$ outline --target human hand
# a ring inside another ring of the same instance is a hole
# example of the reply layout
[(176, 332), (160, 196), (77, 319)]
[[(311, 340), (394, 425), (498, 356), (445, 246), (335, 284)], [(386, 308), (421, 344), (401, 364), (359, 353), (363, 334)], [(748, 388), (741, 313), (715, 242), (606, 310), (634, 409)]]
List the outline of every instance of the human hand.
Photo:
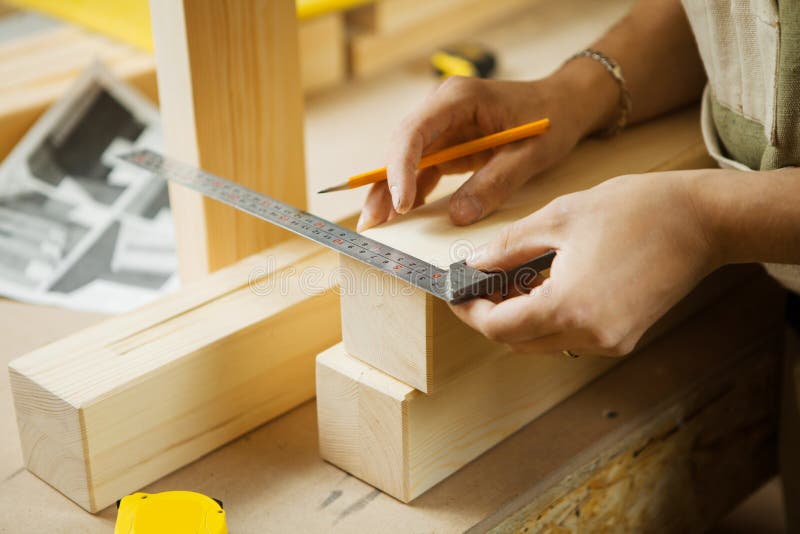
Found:
[[(514, 191), (534, 176), (562, 159), (587, 132), (594, 121), (584, 104), (575, 104), (576, 92), (580, 85), (567, 75), (554, 76), (542, 80), (527, 82), (498, 81), (456, 77), (449, 78), (424, 102), (423, 106), (404, 121), (394, 135), (388, 159), (387, 172), (388, 180), (372, 186), (358, 222), (358, 231), (372, 227), (423, 203), (442, 175), (476, 171), (451, 197), (449, 207), (451, 220), (458, 225), (470, 224), (490, 214)], [(545, 117), (550, 118), (552, 127), (545, 134), (418, 171), (417, 166), (422, 156), (440, 149)]]
[(568, 349), (578, 354), (621, 355), (629, 353), (649, 327), (722, 262), (705, 220), (695, 208), (690, 181), (701, 179), (707, 173), (725, 172), (703, 170), (643, 174), (617, 177), (590, 189), (558, 198), (536, 212), (504, 228), (498, 237), (477, 251), (468, 262), (473, 267), (487, 271), (509, 270), (551, 249), (557, 252), (548, 278), (532, 292), (497, 302), (487, 299), (476, 299), (451, 307), (458, 317), (491, 340), (507, 344), (515, 351), (545, 353)]

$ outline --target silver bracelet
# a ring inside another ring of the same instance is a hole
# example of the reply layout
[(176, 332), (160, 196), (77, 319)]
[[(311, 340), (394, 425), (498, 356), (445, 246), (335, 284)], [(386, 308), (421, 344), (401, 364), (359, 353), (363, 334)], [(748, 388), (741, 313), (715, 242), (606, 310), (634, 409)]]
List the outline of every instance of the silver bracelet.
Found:
[(619, 64), (611, 58), (596, 50), (592, 49), (584, 49), (571, 57), (564, 63), (566, 63), (578, 58), (585, 57), (592, 59), (600, 63), (614, 79), (618, 86), (620, 91), (619, 102), (619, 110), (615, 122), (610, 126), (599, 133), (604, 136), (611, 136), (615, 135), (625, 128), (628, 122), (632, 107), (631, 95)]

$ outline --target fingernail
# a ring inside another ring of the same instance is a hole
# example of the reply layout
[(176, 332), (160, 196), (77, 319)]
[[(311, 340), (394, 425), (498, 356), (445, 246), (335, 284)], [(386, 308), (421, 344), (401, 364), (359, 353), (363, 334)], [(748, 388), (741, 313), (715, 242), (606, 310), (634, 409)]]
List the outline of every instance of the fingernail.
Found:
[(468, 195), (464, 195), (457, 200), (457, 211), (461, 220), (468, 222), (473, 222), (481, 217), (483, 209), (479, 201), (475, 197)]
[(391, 185), (390, 188), (390, 193), (392, 201), (395, 211), (399, 211), (399, 189), (397, 185)]

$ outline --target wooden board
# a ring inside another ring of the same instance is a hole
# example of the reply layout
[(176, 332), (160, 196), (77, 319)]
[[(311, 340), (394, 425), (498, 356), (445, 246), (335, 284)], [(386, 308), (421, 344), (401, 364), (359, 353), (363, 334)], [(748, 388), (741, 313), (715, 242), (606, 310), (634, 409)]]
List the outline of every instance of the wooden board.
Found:
[[(430, 4), (441, 4), (441, 9), (434, 9), (440, 6), (432, 5), (424, 8), (425, 16), (411, 16), (413, 20), (397, 25), (391, 24), (389, 31), (381, 31), (380, 19), (370, 30), (354, 34), (350, 42), (350, 56), (352, 73), (356, 78), (371, 76), (398, 66), (412, 59), (424, 57), (439, 46), (445, 45), (455, 40), (469, 40), (474, 32), (531, 7), (536, 4), (530, 0), (497, 0), (489, 3), (484, 0), (469, 0), (461, 2), (448, 2), (438, 0)], [(355, 23), (360, 26), (365, 26), (362, 19)]]
[[(293, 240), (219, 272), (198, 284), (131, 313), (110, 320), (21, 357), (10, 364), (11, 382), (24, 457), (28, 469), (89, 511), (95, 512), (314, 396), (313, 355), (340, 338), (337, 296), (330, 275), (336, 264), (336, 256), (308, 242)], [(315, 325), (313, 335), (297, 335), (310, 324)]]
[[(321, 454), (323, 458), (403, 502), (408, 503), (620, 361), (615, 359), (584, 357), (575, 360), (553, 355), (522, 356), (510, 353), (483, 359), (481, 364), (462, 374), (434, 394), (427, 395), (348, 355), (340, 343), (317, 356), (317, 405)], [(779, 320), (782, 292), (770, 281), (764, 282), (763, 275), (744, 284), (722, 301), (738, 311), (728, 314), (724, 322), (707, 324), (711, 312), (701, 312), (691, 319), (692, 326), (681, 328), (667, 336), (674, 342), (678, 339), (686, 351), (686, 340), (681, 340), (684, 331), (696, 329), (696, 324), (729, 332), (731, 339), (720, 339), (721, 332), (709, 332), (705, 338), (702, 329), (690, 341), (703, 350), (743, 351), (756, 338), (759, 330)], [(762, 298), (769, 317), (766, 322), (752, 310), (740, 310), (750, 299)], [(655, 343), (655, 347), (642, 349), (642, 353), (661, 350), (664, 344)]]
[[(409, 502), (608, 369), (617, 362), (609, 359), (587, 358), (574, 362), (562, 357), (548, 355), (528, 358), (508, 354), (488, 359), (432, 395), (426, 395), (348, 355), (340, 343), (319, 355), (317, 359), (317, 400), (321, 454), (323, 458), (403, 502)], [(537, 379), (557, 375), (559, 380)]]
[(299, 44), (301, 67), (301, 75), (303, 90), (307, 93), (314, 93), (337, 86), (346, 80), (347, 74), (344, 14), (336, 12), (304, 20), (299, 23)]
[[(166, 151), (171, 156), (302, 208), (306, 203), (303, 138), (303, 107), (298, 54), (297, 24), (294, 4), (291, 0), (242, 2), (210, 0), (152, 0), (151, 16), (158, 69), (158, 81)], [(180, 273), (183, 280), (191, 280), (236, 261), (288, 237), (288, 232), (184, 188), (170, 187), (170, 197), (175, 225)]]
[[(370, 237), (422, 259), (445, 267), (497, 234), (503, 226), (530, 213), (559, 195), (587, 188), (617, 175), (656, 170), (706, 167), (712, 164), (703, 147), (696, 110), (689, 110), (630, 130), (612, 139), (586, 141), (562, 164), (534, 180), (515, 195), (495, 214), (471, 226), (459, 227), (452, 225), (447, 214), (447, 198), (435, 202), (365, 233)], [(505, 350), (503, 345), (492, 343), (459, 321), (444, 302), (343, 256), (341, 266), (351, 272), (349, 278), (358, 281), (357, 290), (342, 292), (343, 339), (347, 352), (409, 385), (428, 393), (434, 392), (467, 367), (484, 357)]]
[(468, 5), (471, 0), (431, 0), (421, 3), (417, 0), (381, 0), (353, 10), (348, 14), (351, 24), (357, 31), (384, 34), (405, 29), (438, 17), (440, 21), (445, 19), (440, 18), (455, 7)]

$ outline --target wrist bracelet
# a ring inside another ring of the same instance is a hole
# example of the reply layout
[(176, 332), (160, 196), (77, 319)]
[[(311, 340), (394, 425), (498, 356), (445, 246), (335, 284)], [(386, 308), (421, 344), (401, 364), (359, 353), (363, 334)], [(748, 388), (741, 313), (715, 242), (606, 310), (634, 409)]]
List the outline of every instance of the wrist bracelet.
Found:
[(632, 107), (631, 96), (621, 68), (617, 62), (604, 54), (596, 50), (587, 48), (577, 53), (568, 59), (567, 63), (577, 58), (586, 57), (592, 59), (600, 63), (612, 77), (618, 85), (620, 93), (619, 98), (619, 110), (615, 122), (607, 128), (599, 132), (602, 136), (613, 136), (620, 132), (627, 124)]

